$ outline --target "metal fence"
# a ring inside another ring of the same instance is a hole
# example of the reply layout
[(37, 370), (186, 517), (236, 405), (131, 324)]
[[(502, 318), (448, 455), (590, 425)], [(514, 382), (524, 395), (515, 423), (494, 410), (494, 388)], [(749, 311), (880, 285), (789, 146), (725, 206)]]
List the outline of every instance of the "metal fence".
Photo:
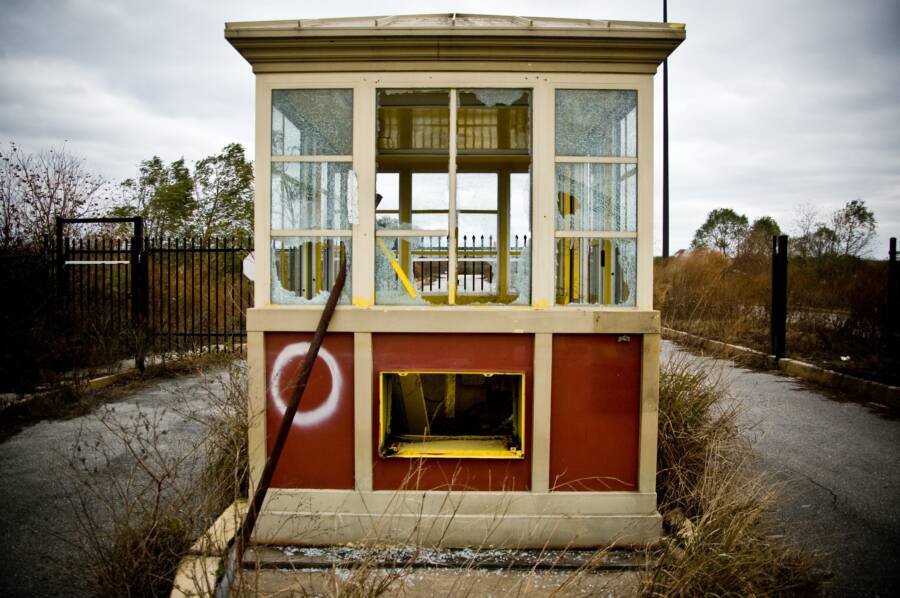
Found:
[(57, 257), (50, 264), (56, 284), (60, 313), (70, 320), (70, 328), (82, 334), (87, 330), (102, 331), (106, 338), (118, 337), (127, 338), (137, 352), (184, 352), (236, 350), (246, 339), (245, 311), (252, 303), (252, 283), (242, 275), (242, 262), (253, 246), (248, 239), (233, 237), (195, 238), (63, 238), (61, 247), (53, 247), (49, 254)]

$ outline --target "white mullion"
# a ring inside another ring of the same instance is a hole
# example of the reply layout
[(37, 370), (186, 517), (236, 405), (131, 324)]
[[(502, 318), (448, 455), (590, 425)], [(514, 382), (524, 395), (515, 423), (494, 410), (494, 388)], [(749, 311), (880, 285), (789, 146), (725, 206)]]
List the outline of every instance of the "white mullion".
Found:
[(352, 237), (352, 230), (313, 229), (273, 229), (270, 233), (271, 237)]
[(596, 156), (555, 156), (555, 163), (589, 163), (612, 164), (638, 164), (638, 157)]
[(555, 233), (555, 238), (587, 238), (610, 239), (634, 239), (638, 238), (638, 232), (614, 231), (599, 231), (567, 230), (557, 230)]
[(456, 207), (456, 166), (457, 144), (457, 102), (456, 89), (451, 87), (450, 92), (449, 152), (449, 162), (448, 166), (449, 182), (449, 225), (448, 238), (448, 305), (455, 305), (456, 297), (457, 273), (457, 260), (456, 249), (458, 229)]
[(637, 124), (637, 152), (640, 158), (637, 182), (637, 230), (639, 234), (637, 245), (637, 283), (635, 308), (644, 309), (653, 309), (653, 144), (653, 81), (651, 77), (646, 77), (638, 89)]
[(533, 106), (533, 116), (532, 197), (532, 249), (531, 253), (532, 265), (532, 307), (543, 308), (553, 305), (555, 298), (555, 254), (554, 239), (556, 203), (555, 176), (553, 158), (555, 154), (555, 88), (546, 81), (537, 80), (534, 85)]
[(270, 235), (266, 234), (271, 230), (272, 219), (271, 200), (271, 179), (272, 175), (271, 158), (272, 104), (272, 89), (263, 78), (258, 77), (256, 82), (255, 145), (255, 165), (258, 171), (254, 181), (255, 193), (254, 214), (255, 270), (254, 307), (261, 307), (271, 302), (271, 259), (272, 245)]
[(353, 156), (343, 155), (271, 155), (271, 162), (285, 162), (290, 163), (301, 162), (314, 162), (318, 163), (325, 162), (344, 162), (353, 163)]
[(404, 229), (379, 229), (375, 232), (377, 237), (449, 237), (449, 232), (447, 229), (439, 230)]

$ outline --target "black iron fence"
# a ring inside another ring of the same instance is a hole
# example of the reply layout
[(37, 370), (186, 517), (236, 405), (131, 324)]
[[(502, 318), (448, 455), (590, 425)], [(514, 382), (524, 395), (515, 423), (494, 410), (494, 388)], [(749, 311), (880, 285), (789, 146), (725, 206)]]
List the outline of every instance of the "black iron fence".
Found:
[(84, 327), (106, 330), (108, 336), (131, 336), (143, 352), (188, 352), (236, 349), (246, 337), (245, 312), (252, 302), (252, 283), (243, 276), (241, 264), (253, 247), (249, 240), (234, 237), (196, 238), (101, 238), (63, 238), (61, 250), (55, 247), (50, 254), (57, 257), (52, 263), (61, 313), (71, 319), (72, 327), (81, 331)]

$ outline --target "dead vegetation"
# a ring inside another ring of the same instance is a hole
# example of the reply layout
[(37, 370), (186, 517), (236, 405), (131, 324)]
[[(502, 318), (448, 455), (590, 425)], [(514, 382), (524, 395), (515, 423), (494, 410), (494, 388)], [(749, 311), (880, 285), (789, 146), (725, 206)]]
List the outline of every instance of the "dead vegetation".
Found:
[(674, 359), (665, 364), (661, 373), (658, 478), (659, 507), (664, 516), (668, 536), (656, 566), (647, 571), (642, 581), (642, 593), (647, 596), (814, 596), (822, 594), (824, 577), (813, 556), (789, 545), (776, 531), (772, 510), (778, 495), (775, 486), (753, 467), (749, 446), (736, 425), (734, 404), (727, 401), (727, 388), (710, 368), (685, 360)]
[[(897, 357), (887, 349), (887, 262), (847, 256), (828, 255), (819, 257), (790, 256), (788, 268), (788, 301), (787, 348), (788, 356), (813, 361), (826, 367), (888, 383), (897, 383)], [(771, 261), (767, 254), (747, 254), (732, 258), (715, 251), (699, 249), (666, 259), (656, 259), (654, 270), (654, 306), (660, 310), (664, 326), (712, 339), (746, 346), (766, 353), (770, 353)]]
[(71, 544), (78, 558), (69, 563), (69, 583), (93, 596), (168, 596), (176, 569), (193, 542), (204, 532), (226, 506), (247, 490), (246, 434), (247, 415), (245, 375), (242, 362), (229, 368), (224, 378), (208, 380), (202, 396), (183, 395), (169, 408), (137, 408), (128, 413), (116, 412), (127, 409), (121, 405), (102, 407), (83, 429), (66, 457), (62, 476), (67, 487), (78, 489), (68, 494), (78, 533), (63, 539)]
[[(143, 412), (124, 420), (104, 410), (92, 435), (85, 432), (73, 448), (68, 461), (69, 476), (78, 481), (80, 490), (73, 498), (81, 532), (75, 539), (82, 556), (76, 576), (93, 595), (166, 596), (180, 559), (226, 505), (247, 492), (247, 437), (246, 382), (242, 366), (235, 366), (221, 386), (209, 385), (208, 392), (154, 417)], [(786, 596), (821, 594), (824, 577), (811, 556), (791, 547), (775, 530), (771, 512), (776, 495), (773, 485), (753, 469), (748, 447), (736, 425), (734, 408), (726, 399), (727, 390), (712, 370), (684, 361), (667, 362), (661, 374), (658, 493), (667, 533), (663, 549), (651, 555), (656, 563), (641, 573), (639, 587), (629, 586), (644, 596), (693, 596), (697, 595)], [(347, 567), (334, 566), (318, 576), (294, 577), (295, 592), (328, 596), (373, 596), (401, 594), (420, 569), (424, 548), (418, 540), (421, 530), (417, 527), (404, 550), (386, 546), (375, 537), (352, 548), (356, 557)], [(535, 567), (503, 582), (513, 593), (554, 584), (547, 595), (600, 591), (608, 581), (594, 575), (602, 567), (608, 551), (600, 551), (575, 570)], [(472, 549), (466, 560), (453, 569), (461, 581), (448, 585), (454, 592), (478, 592), (479, 568), (490, 543), (487, 537), (484, 547)], [(172, 445), (163, 424), (167, 416), (199, 429), (196, 441)], [(252, 566), (240, 576), (237, 586), (245, 595), (264, 589)], [(620, 576), (610, 587), (620, 591), (630, 583)]]

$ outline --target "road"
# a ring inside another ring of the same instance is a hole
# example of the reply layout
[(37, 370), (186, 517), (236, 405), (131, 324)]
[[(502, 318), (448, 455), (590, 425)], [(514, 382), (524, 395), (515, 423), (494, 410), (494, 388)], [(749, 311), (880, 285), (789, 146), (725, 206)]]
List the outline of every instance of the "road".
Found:
[(665, 341), (663, 345), (663, 358), (700, 360), (720, 371), (739, 407), (739, 423), (750, 440), (760, 465), (784, 485), (776, 514), (789, 537), (805, 545), (828, 553), (835, 576), (829, 594), (835, 596), (895, 596), (900, 584), (900, 421), (883, 406), (856, 402), (805, 386), (794, 378), (735, 367), (731, 362), (696, 357)]
[[(753, 446), (761, 466), (785, 485), (776, 513), (790, 539), (829, 553), (836, 576), (830, 593), (835, 596), (893, 596), (900, 579), (900, 421), (876, 406), (838, 400), (785, 376), (736, 368), (729, 362), (699, 358), (664, 341), (664, 358), (701, 360), (716, 367), (730, 385), (734, 400), (741, 404), (740, 421)], [(72, 491), (58, 469), (59, 457), (71, 446), (80, 429), (97, 431), (97, 416), (91, 415), (65, 421), (46, 421), (30, 427), (0, 445), (0, 469), (5, 477), (0, 490), (0, 596), (73, 595), (65, 585), (65, 567), (73, 565), (73, 554), (62, 539), (77, 533), (66, 496)], [(198, 375), (157, 382), (136, 390), (115, 404), (118, 417), (126, 418), (142, 410), (160, 414), (171, 448), (193, 440), (200, 430), (168, 409), (178, 396), (193, 396), (200, 406), (210, 378)]]
[[(67, 581), (80, 573), (78, 554), (67, 542), (82, 532), (75, 521), (71, 500), (74, 483), (71, 470), (64, 464), (66, 456), (80, 433), (86, 438), (102, 438), (109, 433), (102, 425), (98, 416), (111, 407), (117, 421), (126, 422), (143, 413), (165, 430), (160, 448), (163, 454), (180, 454), (203, 433), (201, 426), (171, 409), (177, 405), (181, 414), (185, 408), (202, 409), (207, 391), (216, 391), (225, 371), (217, 369), (206, 373), (150, 382), (132, 390), (113, 405), (102, 407), (93, 414), (64, 421), (43, 421), (20, 432), (0, 445), (0, 467), (4, 480), (0, 485), (0, 596), (75, 596), (80, 595)], [(101, 444), (107, 448), (88, 454), (92, 443), (85, 443), (86, 455), (101, 467), (114, 468), (113, 475), (128, 476), (132, 460), (121, 443), (112, 441)]]

